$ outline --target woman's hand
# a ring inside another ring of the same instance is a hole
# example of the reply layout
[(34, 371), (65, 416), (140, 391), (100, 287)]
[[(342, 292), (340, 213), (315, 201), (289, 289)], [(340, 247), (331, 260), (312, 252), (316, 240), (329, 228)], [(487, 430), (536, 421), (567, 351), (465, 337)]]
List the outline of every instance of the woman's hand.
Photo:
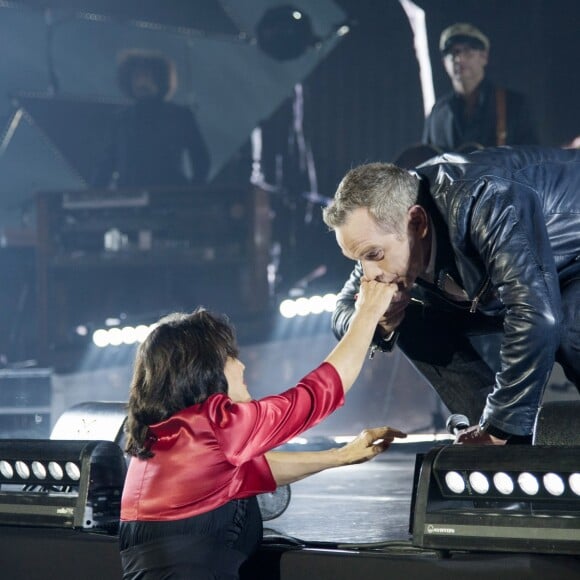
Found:
[(363, 277), (360, 282), (360, 290), (357, 296), (355, 305), (357, 314), (367, 314), (376, 319), (376, 323), (384, 317), (398, 288), (396, 284), (389, 284), (367, 279)]
[(404, 438), (407, 436), (405, 433), (387, 426), (363, 430), (356, 438), (346, 445), (340, 448), (335, 450), (339, 457), (340, 465), (351, 465), (365, 462), (388, 449), (395, 438)]

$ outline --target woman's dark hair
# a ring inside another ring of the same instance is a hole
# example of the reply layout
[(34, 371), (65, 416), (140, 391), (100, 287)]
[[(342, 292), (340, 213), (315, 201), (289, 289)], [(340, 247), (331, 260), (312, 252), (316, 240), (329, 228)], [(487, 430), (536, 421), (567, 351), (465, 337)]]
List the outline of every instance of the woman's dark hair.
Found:
[(227, 382), (224, 371), (227, 358), (238, 358), (238, 349), (233, 328), (225, 316), (213, 314), (201, 307), (190, 314), (175, 313), (163, 318), (140, 346), (136, 355), (128, 402), (127, 437), (126, 451), (131, 455), (145, 458), (153, 456), (148, 426), (162, 421), (179, 411), (202, 402), (212, 395), (218, 393), (227, 393)]
[(133, 95), (132, 78), (136, 71), (147, 71), (154, 80), (159, 90), (159, 98), (162, 100), (169, 100), (173, 95), (177, 87), (177, 73), (175, 65), (172, 60), (160, 53), (142, 50), (132, 49), (121, 52), (118, 59), (117, 77), (117, 81), (120, 88), (124, 95), (131, 99), (137, 98)]

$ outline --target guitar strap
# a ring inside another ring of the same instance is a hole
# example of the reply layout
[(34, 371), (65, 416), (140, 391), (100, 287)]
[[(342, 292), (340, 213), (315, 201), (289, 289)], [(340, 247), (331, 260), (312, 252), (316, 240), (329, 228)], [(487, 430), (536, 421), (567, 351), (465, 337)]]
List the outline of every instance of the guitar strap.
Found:
[(506, 112), (506, 90), (497, 86), (495, 93), (496, 93), (496, 145), (501, 146), (506, 144), (507, 133)]

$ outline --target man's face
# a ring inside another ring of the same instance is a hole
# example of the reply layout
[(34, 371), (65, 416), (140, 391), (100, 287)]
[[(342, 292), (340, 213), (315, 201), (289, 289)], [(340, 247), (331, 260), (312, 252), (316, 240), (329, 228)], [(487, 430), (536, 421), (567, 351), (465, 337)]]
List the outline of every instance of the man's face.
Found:
[(488, 51), (474, 48), (467, 43), (454, 43), (447, 54), (443, 58), (445, 69), (455, 87), (456, 83), (463, 85), (467, 83), (473, 85), (478, 84), (484, 78), (485, 70), (488, 60)]
[(406, 306), (410, 299), (410, 292), (417, 278), (426, 268), (429, 248), (425, 242), (428, 231), (428, 219), (423, 209), (419, 206), (414, 206), (408, 211), (406, 224), (402, 224), (402, 233), (388, 233), (379, 227), (366, 208), (359, 208), (351, 212), (343, 225), (334, 229), (337, 241), (345, 256), (351, 259), (360, 261), (366, 278), (387, 283), (396, 283), (399, 288), (393, 299), (391, 308)]

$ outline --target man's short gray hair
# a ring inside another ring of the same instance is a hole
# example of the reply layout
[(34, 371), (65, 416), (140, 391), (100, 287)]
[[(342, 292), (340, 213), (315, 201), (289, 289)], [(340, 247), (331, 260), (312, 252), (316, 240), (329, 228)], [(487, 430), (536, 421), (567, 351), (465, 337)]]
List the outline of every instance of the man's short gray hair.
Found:
[(408, 209), (418, 203), (419, 191), (419, 179), (408, 171), (389, 163), (371, 163), (356, 167), (349, 171), (342, 180), (338, 187), (333, 200), (323, 211), (323, 219), (326, 225), (332, 230), (343, 225), (352, 211), (359, 208), (366, 208), (379, 225), (387, 231), (401, 233), (402, 224), (406, 224), (406, 217)]

